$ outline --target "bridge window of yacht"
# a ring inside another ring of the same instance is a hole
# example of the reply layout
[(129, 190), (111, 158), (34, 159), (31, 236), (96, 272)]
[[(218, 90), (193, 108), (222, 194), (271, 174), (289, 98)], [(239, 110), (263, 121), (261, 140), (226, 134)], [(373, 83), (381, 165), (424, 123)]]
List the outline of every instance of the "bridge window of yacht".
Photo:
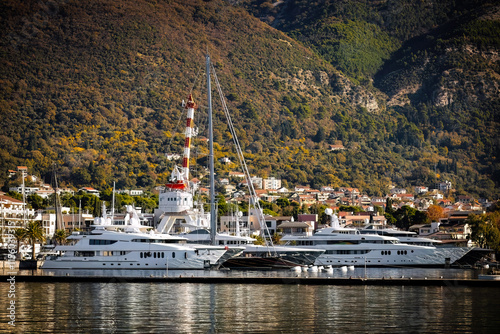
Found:
[(302, 240), (304, 241), (297, 241), (297, 245), (313, 245), (313, 241), (308, 241)]
[(94, 239), (90, 239), (89, 242), (90, 245), (108, 245), (113, 244), (117, 242), (117, 240), (104, 240)]
[(185, 240), (171, 239), (132, 239), (132, 242), (152, 243), (183, 243), (187, 242)]
[(335, 244), (347, 244), (345, 245), (352, 244), (358, 244), (361, 242), (358, 240), (327, 240), (326, 244), (330, 245)]
[(339, 254), (344, 255), (361, 254), (366, 254), (370, 252), (369, 250), (327, 250), (326, 249), (325, 254)]
[(95, 254), (95, 252), (93, 251), (75, 251), (74, 254), (75, 257), (93, 257)]

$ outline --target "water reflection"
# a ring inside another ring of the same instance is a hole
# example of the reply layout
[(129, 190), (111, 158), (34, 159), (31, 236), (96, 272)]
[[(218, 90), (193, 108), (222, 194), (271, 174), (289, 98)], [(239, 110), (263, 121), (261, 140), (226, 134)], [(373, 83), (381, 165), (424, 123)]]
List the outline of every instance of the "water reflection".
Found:
[[(166, 333), (267, 333), (390, 332), (495, 332), (500, 323), (497, 313), (500, 308), (500, 289), (492, 288), (395, 286), (319, 286), (295, 285), (207, 284), (169, 283), (24, 283), (18, 282), (16, 300), (17, 331), (21, 333), (120, 333), (124, 332), (137, 333), (159, 332)], [(7, 283), (0, 283), (0, 332), (11, 332), (7, 324)]]
[[(53, 270), (44, 270), (40, 269), (35, 271), (21, 270), (18, 275), (62, 276), (93, 276), (110, 277), (110, 282), (118, 282), (127, 283), (127, 277), (177, 277), (181, 276), (210, 277), (219, 277), (223, 276), (238, 277), (321, 277), (344, 278), (355, 277), (378, 278), (396, 278), (400, 277), (425, 278), (462, 278), (466, 279), (471, 278), (477, 278), (478, 273), (485, 272), (485, 270), (475, 270), (432, 268), (414, 268), (403, 267), (399, 268), (357, 268), (344, 271), (339, 268), (334, 269), (333, 272), (312, 272), (308, 271), (304, 272), (298, 272), (290, 270), (268, 271), (236, 270), (228, 271), (206, 270), (169, 270), (168, 273), (163, 270), (71, 270), (67, 269)], [(0, 270), (0, 274), (6, 274), (5, 271)]]

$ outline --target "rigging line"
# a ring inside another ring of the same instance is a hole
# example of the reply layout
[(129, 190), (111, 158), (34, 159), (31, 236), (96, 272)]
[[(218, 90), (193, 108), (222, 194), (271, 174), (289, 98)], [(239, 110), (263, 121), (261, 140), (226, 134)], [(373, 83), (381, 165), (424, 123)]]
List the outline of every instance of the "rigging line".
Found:
[[(171, 136), (167, 144), (167, 153), (173, 153), (170, 150), (172, 144), (173, 138), (174, 140), (175, 135), (171, 133)], [(175, 130), (179, 128), (179, 123), (180, 125), (181, 120), (183, 117), (183, 112), (181, 112), (178, 119), (177, 123), (173, 129)]]
[[(222, 104), (223, 110), (227, 120), (229, 129), (236, 147), (237, 155), (239, 161), (247, 180), (247, 184), (250, 192), (250, 197), (254, 199), (255, 202), (254, 205), (257, 209), (258, 213), (257, 213), (260, 225), (264, 227), (266, 232), (269, 237), (270, 235), (269, 230), (265, 221), (261, 207), (255, 190), (251, 179), (247, 164), (244, 159), (243, 153), (236, 134), (235, 128), (230, 115), (219, 81), (214, 68), (213, 64), (211, 64), (214, 79), (219, 96)], [(269, 248), (269, 242), (276, 255), (276, 251), (271, 237), (268, 243), (268, 239), (264, 236), (265, 243)]]
[(193, 79), (193, 83), (189, 92), (190, 92), (190, 95), (193, 91), (195, 86), (198, 79), (201, 75), (201, 72), (203, 68), (203, 66), (201, 66), (198, 71), (198, 72), (195, 76), (194, 81)]

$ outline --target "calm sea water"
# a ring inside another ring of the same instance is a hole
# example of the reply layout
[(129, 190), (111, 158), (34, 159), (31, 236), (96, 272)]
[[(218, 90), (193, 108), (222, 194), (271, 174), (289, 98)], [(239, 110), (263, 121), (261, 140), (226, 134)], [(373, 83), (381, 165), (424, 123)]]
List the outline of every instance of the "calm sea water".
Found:
[[(500, 326), (500, 288), (435, 287), (323, 286), (283, 285), (184, 284), (174, 283), (127, 283), (122, 271), (122, 283), (16, 283), (16, 325), (15, 330), (7, 324), (8, 283), (0, 282), (0, 333), (39, 333), (345, 333), (497, 333)], [(429, 276), (460, 277), (473, 275), (471, 271), (406, 269), (393, 274), (417, 277), (421, 275)], [(226, 273), (197, 271), (183, 274), (212, 275), (256, 275), (250, 272)], [(128, 276), (164, 274), (153, 272), (130, 272)], [(386, 269), (378, 272), (373, 269), (366, 273), (374, 277), (381, 273), (388, 275)], [(351, 274), (364, 274), (363, 270), (356, 269)], [(276, 272), (265, 272), (260, 275), (276, 275)], [(292, 275), (281, 271), (281, 275)], [(171, 271), (169, 275), (180, 274)]]

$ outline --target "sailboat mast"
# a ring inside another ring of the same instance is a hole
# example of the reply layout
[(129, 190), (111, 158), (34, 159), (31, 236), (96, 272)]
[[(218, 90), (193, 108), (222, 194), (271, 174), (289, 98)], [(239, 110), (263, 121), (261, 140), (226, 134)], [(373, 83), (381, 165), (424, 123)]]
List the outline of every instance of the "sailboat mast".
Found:
[(60, 209), (58, 203), (58, 188), (57, 177), (55, 169), (55, 163), (53, 166), (54, 185), (55, 187), (54, 192), (54, 196), (55, 216), (55, 225), (56, 231), (59, 229), (61, 229), (62, 221), (59, 220), (59, 213)]
[(216, 226), (215, 203), (215, 192), (214, 169), (214, 163), (213, 140), (213, 131), (212, 108), (211, 86), (210, 69), (210, 57), (207, 53), (206, 58), (207, 87), (208, 111), (208, 116), (209, 138), (209, 150), (210, 192), (210, 228), (211, 244), (214, 245), (215, 243), (216, 232), (217, 226)]
[(111, 220), (113, 223), (114, 219), (115, 205), (115, 182), (113, 182), (113, 190), (112, 197), (111, 214)]

